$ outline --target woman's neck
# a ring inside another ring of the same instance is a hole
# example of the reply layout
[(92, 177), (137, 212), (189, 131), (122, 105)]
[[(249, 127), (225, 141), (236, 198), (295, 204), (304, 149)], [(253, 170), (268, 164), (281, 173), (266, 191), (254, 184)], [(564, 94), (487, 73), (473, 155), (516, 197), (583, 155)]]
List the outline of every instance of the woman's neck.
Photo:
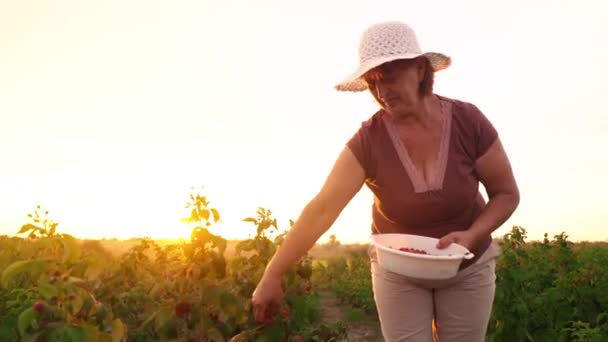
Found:
[(393, 120), (396, 124), (408, 126), (417, 126), (430, 127), (436, 120), (438, 111), (440, 104), (438, 98), (432, 94), (430, 95), (426, 95), (420, 99), (418, 103), (410, 107), (409, 110), (398, 113), (392, 114)]

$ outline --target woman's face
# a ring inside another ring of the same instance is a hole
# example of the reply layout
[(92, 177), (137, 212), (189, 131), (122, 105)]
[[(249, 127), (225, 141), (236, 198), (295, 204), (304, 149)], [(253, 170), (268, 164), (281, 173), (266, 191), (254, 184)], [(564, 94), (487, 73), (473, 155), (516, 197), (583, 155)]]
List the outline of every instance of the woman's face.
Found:
[(388, 112), (392, 114), (406, 113), (421, 100), (420, 87), (424, 74), (424, 63), (419, 59), (410, 59), (406, 60), (399, 60), (386, 63), (368, 71), (363, 77), (367, 83), (370, 91), (378, 103)]

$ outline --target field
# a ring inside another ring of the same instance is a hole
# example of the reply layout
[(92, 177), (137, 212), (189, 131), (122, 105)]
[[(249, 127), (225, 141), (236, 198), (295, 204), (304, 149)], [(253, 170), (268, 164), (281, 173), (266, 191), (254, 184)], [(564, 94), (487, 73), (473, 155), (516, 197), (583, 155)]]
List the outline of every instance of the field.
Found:
[[(32, 221), (24, 225), (20, 232), (23, 237), (0, 237), (0, 341), (351, 341), (380, 340), (365, 245), (342, 245), (336, 240), (316, 246), (284, 276), (286, 299), (273, 324), (263, 326), (256, 323), (251, 314), (249, 298), (269, 259), (280, 244), (287, 229), (279, 229), (271, 211), (261, 208), (253, 216), (243, 219), (257, 227), (257, 236), (248, 240), (228, 241), (209, 232), (208, 228), (219, 220), (219, 210), (210, 208), (205, 196), (191, 196), (191, 215), (187, 219), (194, 226), (190, 241), (162, 242), (149, 239), (84, 241), (56, 231), (58, 225), (38, 209), (30, 215)], [(497, 294), (487, 337), (487, 341), (607, 341), (608, 337), (608, 248), (604, 243), (571, 243), (565, 234), (541, 241), (527, 241), (525, 228), (515, 226), (501, 241), (503, 251), (497, 267)]]

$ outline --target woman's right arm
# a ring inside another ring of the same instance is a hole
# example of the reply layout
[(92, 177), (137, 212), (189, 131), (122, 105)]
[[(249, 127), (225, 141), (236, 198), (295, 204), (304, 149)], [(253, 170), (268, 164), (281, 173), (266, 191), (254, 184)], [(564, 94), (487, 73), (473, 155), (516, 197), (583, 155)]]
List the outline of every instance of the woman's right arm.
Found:
[(271, 306), (276, 306), (281, 299), (282, 293), (280, 286), (282, 276), (290, 266), (302, 257), (331, 226), (345, 207), (364, 184), (365, 178), (365, 171), (349, 148), (345, 147), (340, 154), (320, 191), (305, 207), (293, 226), (286, 235), (282, 243), (268, 265), (261, 280), (253, 294), (252, 301), (255, 316), (258, 321), (267, 321), (269, 318)]

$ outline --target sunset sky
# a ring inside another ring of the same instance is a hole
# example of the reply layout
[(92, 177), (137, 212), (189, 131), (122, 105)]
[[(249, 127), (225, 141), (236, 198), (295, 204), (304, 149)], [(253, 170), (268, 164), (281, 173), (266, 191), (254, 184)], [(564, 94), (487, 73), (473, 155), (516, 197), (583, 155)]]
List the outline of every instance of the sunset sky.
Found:
[[(452, 67), (436, 75), (435, 93), (475, 103), (495, 125), (509, 154), (521, 192), (521, 204), (510, 220), (494, 234), (499, 237), (515, 224), (524, 226), (533, 240), (565, 231), (574, 240), (608, 240), (608, 111), (606, 104), (608, 65), (606, 1), (334, 1), (224, 0), (160, 1), (150, 0), (62, 1), (2, 0), (0, 8), (0, 234), (14, 235), (37, 204), (43, 205), (60, 224), (58, 230), (84, 238), (149, 236), (159, 238), (187, 236), (189, 228), (179, 222), (191, 187), (205, 186), (204, 193), (224, 217), (217, 231), (229, 238), (245, 238), (253, 229), (239, 220), (254, 214), (258, 205), (273, 210), (283, 228), (298, 215), (305, 204), (317, 193), (340, 150), (355, 131), (377, 108), (369, 93), (339, 93), (332, 87), (356, 67), (359, 36), (368, 25), (385, 20), (401, 20), (415, 28), (423, 50), (444, 52), (453, 58)], [(368, 241), (372, 195), (365, 187), (353, 200), (324, 238), (333, 233), (344, 242)]]

